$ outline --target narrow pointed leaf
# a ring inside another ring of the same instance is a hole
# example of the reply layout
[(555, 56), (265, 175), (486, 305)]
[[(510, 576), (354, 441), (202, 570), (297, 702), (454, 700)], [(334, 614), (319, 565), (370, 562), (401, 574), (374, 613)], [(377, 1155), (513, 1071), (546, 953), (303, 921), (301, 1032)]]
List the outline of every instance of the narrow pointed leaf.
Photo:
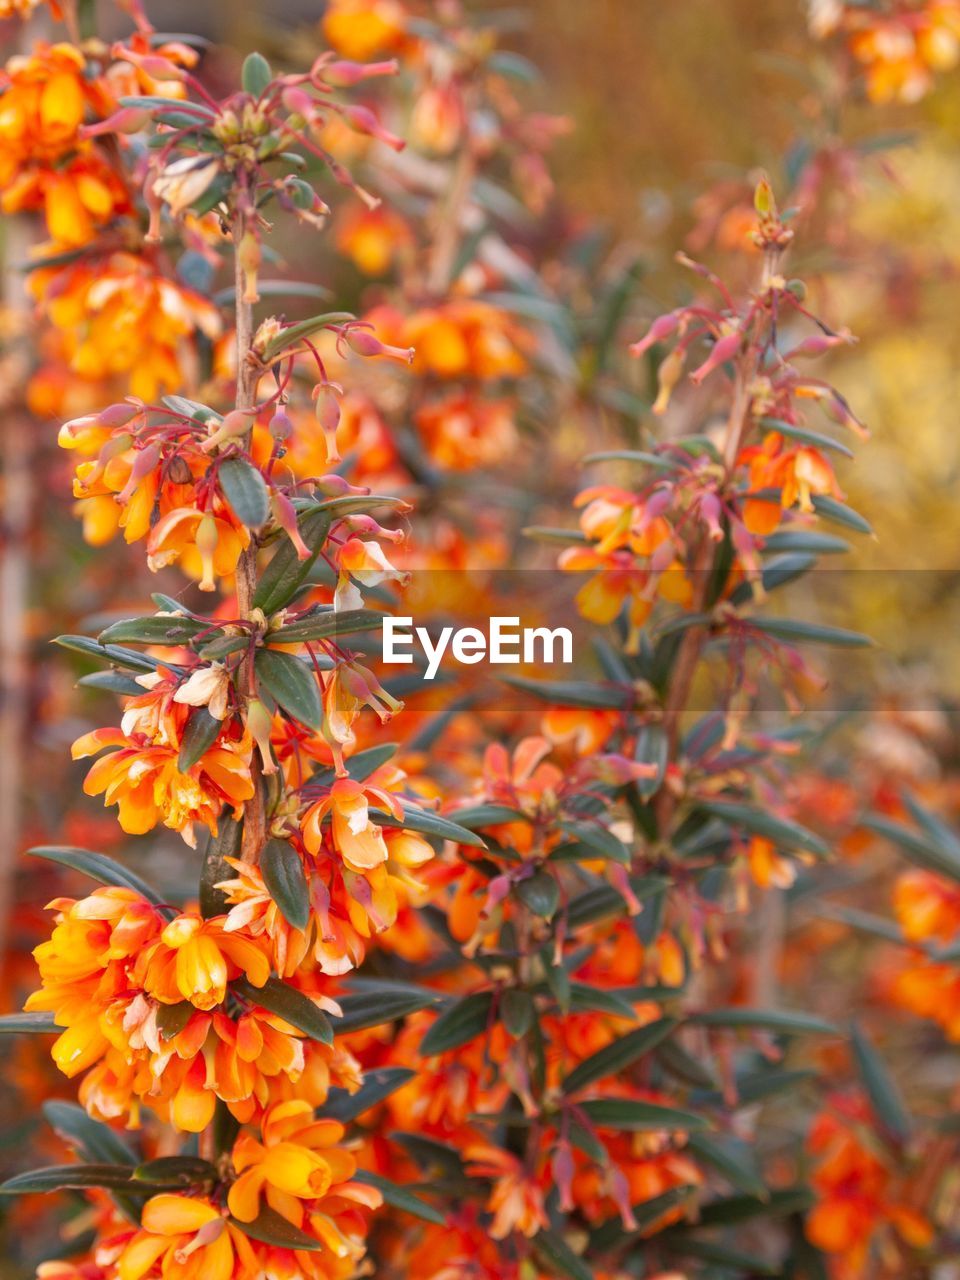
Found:
[(261, 649), (256, 653), (255, 668), (258, 680), (279, 706), (297, 721), (314, 730), (321, 729), (323, 722), (323, 710), (317, 678), (303, 661), (291, 654), (269, 649)]
[(372, 1028), (383, 1025), (440, 1002), (443, 998), (441, 993), (407, 983), (371, 979), (353, 980), (346, 995), (338, 999), (343, 1015), (335, 1021), (337, 1034)]
[(58, 1027), (54, 1020), (54, 1013), (42, 1012), (23, 1012), (0, 1016), (0, 1035), (15, 1034), (60, 1034), (63, 1028)]
[(354, 1175), (354, 1180), (374, 1188), (382, 1194), (385, 1203), (396, 1209), (440, 1226), (446, 1226), (446, 1218), (441, 1212), (415, 1195), (407, 1189), (378, 1174), (359, 1169)]
[(273, 839), (268, 842), (262, 852), (260, 866), (266, 888), (289, 924), (300, 931), (305, 930), (310, 918), (310, 904), (309, 889), (301, 858), (292, 845), (287, 840)]
[(140, 877), (106, 855), (69, 846), (37, 846), (26, 851), (29, 855), (59, 864), (86, 875), (102, 884), (123, 887), (134, 890), (155, 905), (161, 906), (164, 900)]
[(333, 1030), (329, 1018), (308, 996), (276, 977), (271, 977), (263, 988), (257, 988), (243, 978), (233, 984), (233, 989), (252, 1003), (260, 1006), (275, 1014), (311, 1038), (325, 1044), (333, 1044)]
[(431, 1056), (461, 1046), (485, 1032), (488, 1026), (494, 996), (489, 992), (480, 992), (461, 998), (446, 1008), (428, 1030), (420, 1044), (420, 1056)]
[(601, 1049), (584, 1060), (564, 1079), (561, 1087), (563, 1094), (570, 1095), (609, 1075), (622, 1073), (669, 1036), (678, 1025), (677, 1019), (663, 1018), (638, 1028)]
[(413, 1070), (406, 1068), (375, 1068), (364, 1072), (362, 1086), (353, 1094), (342, 1088), (331, 1088), (320, 1110), (322, 1117), (336, 1120), (343, 1124), (348, 1124), (374, 1107), (402, 1087), (417, 1075)]
[(694, 1131), (710, 1127), (708, 1119), (691, 1112), (641, 1101), (615, 1098), (587, 1100), (578, 1104), (579, 1109), (598, 1127), (624, 1131), (639, 1132), (666, 1130)]
[(267, 520), (270, 513), (269, 495), (262, 473), (246, 459), (240, 456), (229, 458), (218, 466), (217, 476), (220, 488), (237, 518), (248, 528), (259, 529)]
[(247, 1223), (231, 1217), (230, 1222), (250, 1239), (285, 1249), (310, 1252), (321, 1251), (325, 1246), (312, 1236), (295, 1227), (281, 1215), (267, 1206), (263, 1206), (258, 1216), (253, 1222)]
[(183, 731), (178, 759), (178, 768), (183, 774), (199, 761), (216, 740), (222, 727), (222, 722), (213, 717), (204, 705), (193, 709)]
[(852, 1029), (852, 1046), (855, 1060), (872, 1108), (883, 1129), (898, 1143), (906, 1142), (912, 1131), (912, 1122), (901, 1095), (885, 1064), (861, 1028), (855, 1024)]

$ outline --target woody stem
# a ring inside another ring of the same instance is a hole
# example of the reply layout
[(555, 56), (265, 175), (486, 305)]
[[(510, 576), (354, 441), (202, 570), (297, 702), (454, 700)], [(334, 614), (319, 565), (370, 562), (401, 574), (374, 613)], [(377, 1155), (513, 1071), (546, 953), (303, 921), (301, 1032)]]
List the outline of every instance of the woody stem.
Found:
[[(254, 406), (258, 376), (256, 360), (251, 359), (253, 338), (253, 304), (245, 298), (245, 282), (239, 250), (246, 226), (245, 214), (238, 212), (233, 229), (235, 280), (236, 373), (236, 409), (249, 409)], [(250, 763), (255, 793), (245, 806), (241, 852), (241, 857), (245, 862), (256, 863), (266, 839), (266, 815), (259, 757), (254, 752)], [(236, 590), (238, 613), (241, 618), (251, 618), (254, 608), (253, 603), (257, 581), (257, 540), (253, 534), (249, 544), (242, 552), (236, 568)], [(241, 684), (252, 694), (254, 690), (252, 660), (249, 656), (244, 662), (241, 674)]]

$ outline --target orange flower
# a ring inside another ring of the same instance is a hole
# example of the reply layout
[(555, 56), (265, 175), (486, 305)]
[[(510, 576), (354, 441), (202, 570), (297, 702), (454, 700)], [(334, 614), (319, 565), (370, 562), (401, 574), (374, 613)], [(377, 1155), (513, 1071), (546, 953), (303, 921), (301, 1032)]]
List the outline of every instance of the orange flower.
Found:
[(219, 311), (209, 300), (158, 273), (147, 257), (116, 253), (95, 262), (84, 260), (61, 269), (41, 268), (31, 274), (30, 287), (55, 329), (63, 336), (70, 369), (82, 380), (101, 382), (119, 379), (130, 393), (149, 403), (182, 386), (195, 356), (190, 345), (199, 333), (214, 341), (222, 331)]
[(179, 1280), (238, 1280), (244, 1276), (254, 1276), (260, 1272), (260, 1266), (250, 1241), (228, 1218), (222, 1210), (206, 1199), (162, 1193), (150, 1199), (144, 1206), (141, 1216), (141, 1227), (123, 1249), (116, 1262), (117, 1280), (141, 1280), (145, 1277), (159, 1274)]
[(415, 421), (431, 459), (435, 464), (446, 469), (462, 471), (477, 467), (494, 465), (509, 456), (516, 446), (515, 405), (511, 400), (478, 400), (476, 396), (459, 393), (423, 404), (416, 412)]
[(911, 870), (899, 875), (894, 887), (893, 904), (896, 915), (906, 938), (913, 942), (936, 940), (943, 943), (951, 942), (960, 930), (960, 887), (935, 874), (921, 870)]
[[(271, 1107), (261, 1120), (262, 1142), (246, 1134), (240, 1136), (234, 1146), (232, 1162), (239, 1176), (230, 1188), (228, 1202), (232, 1214), (241, 1221), (251, 1222), (258, 1216), (262, 1195), (270, 1207), (298, 1227), (303, 1225), (307, 1213), (300, 1201), (322, 1199), (335, 1185), (349, 1182), (358, 1167), (355, 1158), (337, 1145), (343, 1138), (344, 1126), (332, 1120), (313, 1120), (313, 1108), (307, 1101), (294, 1100)], [(337, 1185), (338, 1194), (344, 1194), (343, 1186)]]
[(312, 806), (303, 817), (302, 826), (304, 842), (309, 852), (317, 854), (323, 843), (322, 824), (329, 814), (331, 839), (334, 848), (351, 870), (363, 873), (387, 862), (388, 852), (382, 829), (370, 816), (370, 801), (374, 801), (398, 820), (402, 818), (403, 810), (396, 798), (370, 780), (360, 783), (348, 778), (338, 778), (332, 785), (327, 796)]
[(360, 271), (369, 276), (382, 276), (398, 256), (413, 243), (412, 234), (405, 220), (385, 204), (375, 209), (358, 206), (350, 207), (339, 221), (336, 240), (337, 248), (351, 258)]
[(493, 1146), (477, 1144), (469, 1147), (464, 1152), (468, 1173), (475, 1177), (492, 1178), (494, 1182), (486, 1207), (494, 1215), (489, 1231), (494, 1239), (503, 1240), (516, 1231), (530, 1238), (549, 1227), (549, 1221), (545, 1208), (545, 1190), (527, 1174), (516, 1156)]
[(807, 1237), (819, 1248), (837, 1257), (845, 1275), (860, 1276), (875, 1234), (891, 1226), (906, 1244), (920, 1249), (930, 1242), (933, 1231), (924, 1217), (904, 1202), (907, 1183), (898, 1186), (893, 1172), (876, 1153), (875, 1146), (858, 1137), (858, 1125), (869, 1134), (869, 1109), (861, 1099), (836, 1099), (836, 1114), (824, 1112), (817, 1117), (809, 1133), (808, 1148), (818, 1161), (811, 1180), (820, 1200), (807, 1218)]
[(221, 918), (202, 920), (199, 916), (180, 915), (163, 929), (158, 941), (141, 953), (134, 971), (135, 978), (147, 993), (164, 1003), (175, 1004), (186, 999), (198, 1009), (209, 1010), (225, 1001), (227, 982), (243, 975), (256, 987), (263, 987), (270, 975), (270, 962), (261, 944), (236, 932), (227, 932)]
[(115, 748), (94, 763), (83, 782), (86, 795), (104, 795), (104, 805), (117, 804), (120, 827), (130, 834), (143, 834), (160, 823), (179, 832), (187, 843), (195, 847), (194, 823), (201, 822), (214, 835), (223, 804), (229, 804), (238, 817), (255, 790), (250, 771), (250, 738), (231, 739), (222, 737), (185, 773), (178, 766), (179, 744), (150, 744), (140, 734), (130, 738), (120, 729), (104, 728), (85, 734), (73, 744), (72, 759), (85, 758), (108, 748)]
[(86, 74), (86, 61), (78, 49), (66, 43), (51, 45), (39, 43), (30, 55), (10, 58), (0, 80), (0, 189), (5, 213), (44, 208), (50, 235), (61, 245), (75, 246), (87, 243), (99, 228), (119, 213), (129, 212), (132, 207), (123, 181), (90, 142), (81, 141), (79, 132), (86, 110), (102, 116), (112, 110), (114, 100), (98, 78)]
[(323, 20), (323, 33), (328, 43), (345, 57), (358, 61), (365, 61), (377, 55), (395, 50), (402, 41), (404, 34), (405, 12), (398, 0), (332, 0), (327, 6)]

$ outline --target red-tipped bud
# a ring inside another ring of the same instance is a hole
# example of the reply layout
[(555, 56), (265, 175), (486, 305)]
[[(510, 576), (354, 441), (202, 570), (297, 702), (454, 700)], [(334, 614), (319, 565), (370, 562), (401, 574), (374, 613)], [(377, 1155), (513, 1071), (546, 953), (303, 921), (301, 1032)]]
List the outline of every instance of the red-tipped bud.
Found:
[(271, 495), (271, 506), (277, 522), (291, 540), (297, 553), (298, 559), (306, 561), (313, 553), (302, 538), (297, 521), (297, 513), (289, 499), (283, 494), (276, 492)]
[(645, 337), (629, 347), (630, 354), (636, 357), (643, 355), (650, 347), (662, 341), (676, 331), (684, 314), (681, 309), (658, 317), (651, 325)]
[(401, 348), (382, 343), (370, 330), (358, 328), (351, 328), (346, 335), (347, 341), (353, 350), (364, 357), (385, 356), (399, 360), (408, 364), (412, 363), (415, 353), (414, 348)]
[(142, 412), (144, 407), (142, 402), (128, 402), (116, 403), (108, 406), (97, 415), (97, 419), (102, 426), (112, 428), (125, 425)]
[(160, 448), (155, 444), (150, 444), (144, 448), (137, 450), (127, 483), (117, 496), (120, 503), (128, 503), (144, 478), (153, 472), (160, 463)]
[(718, 339), (706, 361), (690, 374), (691, 381), (699, 385), (715, 369), (735, 356), (739, 352), (742, 342), (742, 336), (738, 331)]
[(400, 66), (396, 59), (367, 64), (344, 60), (331, 62), (319, 68), (315, 67), (315, 74), (333, 87), (351, 87), (363, 80), (375, 77), (396, 74)]
[(314, 388), (315, 415), (325, 438), (327, 453), (327, 464), (336, 462), (340, 460), (336, 436), (341, 417), (340, 403), (336, 391), (331, 384), (321, 384)]
[(292, 436), (294, 429), (294, 424), (283, 407), (278, 407), (269, 421), (268, 428), (271, 436), (281, 444)]
[(344, 117), (351, 126), (359, 132), (375, 138), (396, 151), (402, 150), (405, 146), (404, 140), (385, 129), (380, 123), (373, 111), (368, 108), (358, 104), (350, 104), (343, 108)]
[(124, 107), (106, 118), (89, 125), (81, 126), (78, 132), (81, 138), (86, 139), (114, 133), (133, 134), (144, 131), (149, 125), (151, 118), (150, 114), (146, 109), (133, 107)]

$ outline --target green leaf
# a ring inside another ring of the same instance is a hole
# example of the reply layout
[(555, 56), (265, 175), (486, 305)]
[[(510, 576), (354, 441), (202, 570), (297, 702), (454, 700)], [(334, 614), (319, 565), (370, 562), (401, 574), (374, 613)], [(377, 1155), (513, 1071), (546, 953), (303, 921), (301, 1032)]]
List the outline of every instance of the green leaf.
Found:
[(101, 1163), (73, 1164), (50, 1166), (18, 1174), (0, 1184), (0, 1194), (9, 1195), (18, 1194), (49, 1193), (63, 1190), (99, 1188), (110, 1190), (163, 1190), (163, 1186), (131, 1188), (131, 1169), (129, 1165), (118, 1165)]
[(15, 1034), (59, 1034), (64, 1029), (56, 1025), (53, 1013), (45, 1012), (20, 1012), (0, 1016), (0, 1035)]
[[(571, 901), (565, 914), (570, 927), (577, 927), (614, 914), (626, 913), (627, 905), (622, 894), (610, 885), (598, 884)], [(630, 884), (634, 894), (641, 901), (664, 893), (671, 882), (662, 876), (651, 875), (642, 877), (630, 877)]]
[(879, 816), (870, 816), (863, 820), (863, 825), (897, 845), (911, 861), (924, 868), (941, 874), (960, 884), (960, 857), (943, 845), (935, 845), (911, 829), (901, 824)]
[(633, 703), (632, 695), (629, 690), (583, 681), (543, 681), (522, 677), (503, 677), (503, 683), (534, 696), (540, 700), (565, 707), (625, 710)]
[(466, 807), (454, 811), (449, 815), (461, 826), (473, 831), (480, 830), (486, 827), (495, 826), (521, 821), (530, 821), (522, 811), (502, 805), (489, 803)]
[(656, 766), (657, 774), (650, 778), (641, 778), (635, 781), (634, 786), (637, 793), (643, 801), (649, 799), (660, 789), (665, 775), (669, 756), (669, 742), (665, 731), (661, 725), (648, 725), (642, 727), (638, 733), (634, 756), (637, 762)]
[(587, 856), (600, 857), (626, 865), (630, 864), (632, 857), (631, 852), (614, 833), (596, 821), (567, 819), (561, 825), (564, 832), (586, 845), (590, 851)]
[(336, 638), (340, 636), (361, 631), (380, 630), (384, 615), (370, 610), (362, 609), (338, 611), (330, 609), (311, 613), (284, 625), (268, 634), (267, 642), (288, 644)]
[(730, 827), (739, 828), (768, 839), (780, 847), (803, 849), (822, 857), (828, 856), (830, 852), (829, 846), (818, 836), (796, 822), (744, 804), (722, 801), (698, 802), (697, 809), (725, 821)]
[(910, 1138), (912, 1122), (901, 1095), (885, 1064), (865, 1034), (855, 1023), (852, 1028), (852, 1046), (855, 1060), (873, 1110), (885, 1132), (898, 1143), (904, 1143)]
[(371, 815), (377, 823), (383, 826), (413, 830), (423, 834), (430, 835), (473, 847), (486, 848), (484, 841), (474, 833), (451, 819), (403, 801), (403, 817), (398, 819), (383, 811), (371, 809)]
[[(363, 781), (394, 756), (399, 748), (397, 743), (387, 743), (361, 750), (346, 760), (346, 766), (349, 777), (356, 781)], [(322, 786), (331, 786), (337, 775), (332, 767), (323, 766), (315, 770), (312, 776), (313, 781)]]
[(132, 889), (156, 906), (163, 906), (163, 899), (140, 877), (106, 855), (70, 846), (37, 846), (26, 851), (28, 855), (56, 863), (81, 873), (102, 884)]
[(586, 983), (570, 982), (570, 1008), (575, 1011), (600, 1011), (635, 1022), (636, 1015), (631, 998), (631, 988), (622, 989), (626, 994), (617, 989), (598, 988)]
[(733, 1029), (756, 1029), (784, 1035), (815, 1034), (840, 1035), (838, 1029), (829, 1022), (805, 1013), (776, 1010), (766, 1010), (751, 1008), (732, 1007), (714, 1009), (689, 1015), (686, 1020), (690, 1024), (711, 1027)]
[(812, 501), (815, 511), (820, 515), (829, 520), (862, 533), (869, 534), (873, 533), (872, 527), (860, 514), (836, 499), (823, 495), (812, 495)]
[(183, 1000), (173, 1004), (160, 1004), (157, 1009), (156, 1016), (157, 1027), (161, 1037), (166, 1040), (170, 1040), (182, 1032), (187, 1025), (196, 1010), (190, 1001)]
[(272, 69), (263, 55), (255, 51), (248, 55), (245, 59), (242, 67), (241, 78), (242, 87), (245, 92), (256, 98), (260, 98), (269, 86), (273, 77)]
[(301, 724), (315, 730), (321, 730), (323, 723), (323, 708), (316, 676), (302, 660), (291, 654), (269, 649), (259, 649), (256, 654), (254, 665), (258, 681), (274, 699), (280, 707)]
[(82, 1107), (76, 1104), (58, 1100), (49, 1100), (42, 1105), (44, 1117), (56, 1133), (89, 1162), (134, 1166), (137, 1160), (126, 1142), (114, 1131), (104, 1124), (91, 1118)]
[(854, 452), (846, 445), (832, 437), (791, 424), (778, 419), (763, 417), (758, 420), (758, 425), (765, 430), (774, 431), (784, 436), (812, 446), (815, 448), (833, 450), (848, 458), (854, 458)]
[(589, 454), (583, 458), (584, 465), (607, 461), (619, 461), (636, 462), (663, 470), (675, 470), (678, 464), (674, 459), (645, 451), (635, 450), (607, 450)]
[(281, 355), (296, 346), (302, 339), (310, 337), (322, 329), (332, 325), (341, 325), (354, 319), (350, 312), (332, 312), (319, 315), (285, 327), (272, 341), (266, 344), (262, 353), (263, 364), (271, 364)]
[(167, 395), (162, 398), (162, 403), (174, 412), (203, 425), (222, 420), (222, 415), (210, 407), (200, 402), (178, 395)]
[(737, 1225), (758, 1217), (785, 1217), (791, 1214), (804, 1212), (811, 1208), (816, 1201), (815, 1196), (808, 1188), (801, 1186), (772, 1192), (766, 1200), (744, 1195), (720, 1199), (703, 1206), (699, 1214), (699, 1225), (703, 1227)]
[(218, 833), (216, 837), (209, 837), (204, 854), (199, 885), (199, 903), (202, 916), (207, 919), (223, 914), (229, 909), (225, 893), (216, 887), (219, 883), (235, 878), (236, 870), (226, 861), (227, 857), (236, 858), (240, 851), (242, 835), (242, 823), (226, 813), (222, 813), (218, 818)]
[(493, 992), (478, 992), (457, 1000), (444, 1009), (423, 1037), (419, 1051), (421, 1056), (426, 1057), (445, 1052), (469, 1042), (488, 1029), (493, 1002)]
[(411, 984), (386, 980), (354, 979), (348, 989), (348, 994), (337, 999), (342, 1011), (342, 1017), (337, 1020), (336, 1029), (338, 1033), (346, 1033), (381, 1026), (440, 1002), (443, 998), (441, 993)]
[(561, 1088), (564, 1095), (570, 1095), (607, 1076), (623, 1072), (670, 1035), (679, 1023), (673, 1018), (663, 1018), (638, 1028), (594, 1053), (577, 1065), (562, 1083)]
[(515, 889), (516, 895), (532, 913), (546, 920), (552, 919), (558, 909), (560, 901), (560, 891), (556, 880), (548, 872), (541, 870), (531, 877), (518, 882)]
[(102, 631), (98, 637), (98, 643), (103, 646), (118, 643), (131, 643), (178, 647), (189, 643), (199, 634), (210, 630), (209, 623), (180, 616), (151, 615), (117, 621)]
[(854, 648), (871, 647), (874, 642), (869, 636), (837, 627), (815, 624), (795, 619), (765, 617), (751, 619), (751, 625), (765, 634), (786, 642), (813, 643), (843, 648)]
[(200, 706), (192, 710), (183, 732), (177, 766), (181, 773), (185, 773), (199, 761), (216, 740), (223, 726), (221, 721), (212, 716), (206, 706)]
[(620, 1215), (609, 1218), (590, 1234), (589, 1252), (603, 1254), (622, 1245), (658, 1221), (662, 1215), (679, 1206), (696, 1194), (697, 1188), (691, 1185), (682, 1185), (632, 1206), (632, 1212), (637, 1224), (635, 1229), (628, 1231), (624, 1229)]
[(333, 1043), (333, 1031), (329, 1018), (307, 995), (276, 977), (270, 977), (262, 989), (255, 987), (244, 978), (232, 984), (234, 990), (250, 1002), (260, 1006), (275, 1014), (312, 1039), (328, 1045)]
[(267, 1206), (263, 1206), (257, 1218), (252, 1222), (242, 1222), (231, 1216), (230, 1222), (250, 1239), (285, 1249), (312, 1252), (321, 1251), (325, 1246), (316, 1239), (289, 1223), (286, 1218)]
[(138, 1165), (134, 1170), (132, 1176), (134, 1181), (166, 1186), (173, 1188), (187, 1188), (205, 1182), (214, 1182), (217, 1178), (217, 1170), (209, 1161), (191, 1156), (176, 1155), (156, 1158)]
[(717, 1170), (739, 1191), (762, 1200), (768, 1198), (769, 1192), (757, 1168), (754, 1151), (748, 1144), (732, 1137), (694, 1133), (688, 1139), (687, 1150)]
[(441, 1212), (421, 1199), (405, 1188), (380, 1175), (364, 1170), (358, 1170), (353, 1176), (353, 1180), (372, 1187), (380, 1191), (386, 1204), (423, 1220), (442, 1226), (446, 1226), (446, 1218)]
[(270, 513), (269, 494), (262, 473), (242, 456), (230, 457), (219, 465), (217, 473), (219, 486), (233, 512), (242, 523), (249, 528), (258, 529), (267, 521)]
[(287, 840), (272, 839), (266, 845), (261, 854), (260, 866), (266, 888), (286, 920), (293, 927), (304, 932), (310, 919), (310, 902), (309, 889), (301, 857)]
[(513, 1039), (519, 1039), (526, 1035), (536, 1020), (536, 1009), (534, 1001), (529, 992), (516, 988), (508, 988), (501, 996), (499, 1011), (504, 1027)]
[(90, 637), (74, 635), (60, 635), (51, 642), (66, 649), (97, 660), (109, 662), (117, 666), (142, 672), (154, 672), (159, 664), (157, 659), (120, 646), (110, 645), (102, 645)]
[(851, 544), (841, 538), (814, 530), (798, 530), (786, 529), (767, 536), (763, 548), (770, 553), (800, 552), (817, 555), (847, 553), (852, 549)]
[(80, 678), (77, 682), (79, 687), (91, 688), (124, 696), (139, 696), (144, 692), (143, 688), (131, 677), (123, 675), (116, 671), (108, 671), (91, 673)]
[(640, 1132), (664, 1130), (674, 1130), (690, 1132), (710, 1127), (708, 1120), (694, 1113), (671, 1107), (626, 1099), (607, 1098), (583, 1101), (577, 1107), (597, 1126), (621, 1131)]
[(695, 1258), (721, 1267), (725, 1271), (736, 1271), (739, 1275), (783, 1277), (784, 1273), (782, 1263), (778, 1261), (774, 1262), (713, 1241), (683, 1237), (678, 1235), (667, 1241), (670, 1251), (684, 1257)]
[(552, 1230), (542, 1230), (534, 1237), (533, 1244), (535, 1250), (552, 1270), (573, 1280), (593, 1280), (593, 1271), (569, 1246), (559, 1234)]
[(416, 1072), (407, 1068), (393, 1068), (388, 1067), (364, 1070), (361, 1088), (352, 1094), (346, 1089), (334, 1087), (330, 1089), (319, 1113), (324, 1118), (331, 1118), (343, 1124), (348, 1124), (364, 1113), (377, 1105), (416, 1076)]
[(321, 509), (313, 508), (297, 519), (301, 536), (311, 551), (311, 556), (301, 562), (289, 538), (283, 537), (261, 576), (253, 597), (253, 604), (269, 616), (289, 604), (309, 574), (324, 543), (331, 521), (329, 513)]

